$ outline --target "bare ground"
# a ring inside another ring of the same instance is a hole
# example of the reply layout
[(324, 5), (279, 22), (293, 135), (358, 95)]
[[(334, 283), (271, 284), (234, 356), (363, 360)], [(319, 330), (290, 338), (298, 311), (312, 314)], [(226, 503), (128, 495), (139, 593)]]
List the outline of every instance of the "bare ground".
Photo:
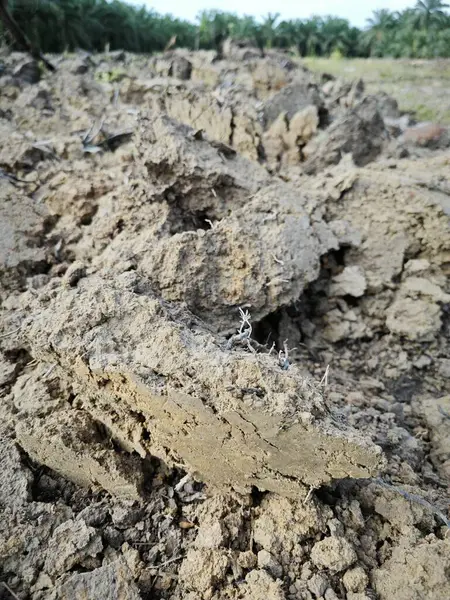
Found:
[(58, 72), (45, 76), (21, 54), (8, 55), (0, 82), (0, 303), (0, 599), (43, 599), (300, 600), (443, 600), (450, 597), (449, 571), (450, 389), (450, 236), (449, 137), (445, 125), (414, 123), (393, 98), (361, 83), (315, 74), (276, 51), (261, 59), (253, 49), (228, 46), (225, 60), (211, 54), (175, 52), (152, 58), (119, 53), (52, 57)]

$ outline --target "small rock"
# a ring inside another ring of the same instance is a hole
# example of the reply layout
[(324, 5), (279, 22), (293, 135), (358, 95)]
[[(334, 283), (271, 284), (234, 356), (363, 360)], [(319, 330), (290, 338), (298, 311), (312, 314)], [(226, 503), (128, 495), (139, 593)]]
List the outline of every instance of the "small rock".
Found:
[(421, 355), (417, 360), (413, 362), (413, 366), (418, 369), (422, 369), (428, 367), (432, 362), (432, 360), (429, 356), (425, 355)]
[(138, 579), (142, 571), (143, 565), (139, 553), (136, 549), (131, 547), (128, 543), (124, 543), (121, 548), (122, 553), (128, 567), (133, 576), (134, 579)]
[(306, 160), (303, 166), (304, 172), (311, 175), (328, 166), (339, 163), (343, 155), (351, 153), (354, 163), (358, 166), (364, 166), (375, 159), (381, 151), (387, 138), (387, 133), (383, 119), (378, 109), (377, 101), (373, 97), (367, 96), (335, 119), (331, 125), (308, 143), (303, 150)]
[(258, 570), (254, 569), (248, 573), (245, 579), (245, 595), (242, 596), (243, 600), (285, 600), (286, 596), (282, 589), (282, 582), (278, 581), (274, 581), (268, 572), (264, 570)]
[(335, 592), (330, 586), (326, 591), (324, 596), (325, 600), (339, 600), (338, 597)]
[(312, 575), (312, 566), (311, 561), (307, 561), (302, 565), (301, 570), (301, 580), (305, 581), (309, 580)]
[(412, 259), (407, 261), (404, 268), (404, 274), (415, 274), (427, 271), (431, 266), (430, 262), (426, 259)]
[(450, 379), (450, 359), (440, 359), (438, 362), (438, 370), (439, 374), (445, 377)]
[(330, 533), (332, 536), (341, 537), (344, 535), (344, 527), (340, 520), (336, 518), (335, 518), (333, 519), (332, 519), (327, 523)]
[(330, 295), (335, 296), (342, 296), (349, 295), (353, 297), (361, 297), (364, 293), (367, 287), (367, 282), (364, 274), (364, 270), (359, 266), (346, 266), (343, 271), (332, 279), (330, 290)]
[(82, 565), (88, 559), (94, 557), (103, 550), (103, 545), (99, 534), (93, 527), (88, 527), (84, 521), (80, 520), (75, 521), (70, 519), (56, 528), (48, 544), (44, 568), (47, 573), (51, 576), (58, 576), (70, 570), (77, 565)]
[(50, 577), (45, 573), (40, 573), (36, 582), (32, 587), (31, 590), (34, 593), (42, 590), (51, 588), (53, 587), (53, 583)]
[(312, 105), (320, 106), (321, 100), (318, 88), (312, 84), (306, 84), (302, 82), (295, 82), (285, 86), (278, 92), (270, 97), (265, 103), (263, 108), (264, 122), (266, 127), (273, 123), (281, 113), (285, 113), (287, 118), (291, 120), (293, 116), (301, 110)]
[(117, 62), (121, 62), (125, 61), (126, 57), (126, 55), (125, 51), (121, 50), (115, 50), (117, 51), (112, 51), (107, 54), (108, 58), (109, 58)]
[(259, 551), (257, 556), (258, 566), (261, 569), (265, 569), (270, 573), (276, 578), (281, 578), (283, 574), (283, 570), (281, 565), (276, 560), (269, 552), (265, 550)]
[(9, 440), (0, 439), (0, 507), (9, 506), (15, 511), (21, 507), (28, 499), (33, 478), (31, 473), (27, 468), (22, 465), (20, 455), (18, 450), (14, 443)]
[(218, 548), (224, 543), (225, 539), (222, 524), (217, 520), (214, 522), (208, 521), (199, 527), (195, 543), (196, 547), (201, 548)]
[(447, 131), (444, 127), (434, 123), (422, 123), (407, 129), (406, 130), (403, 135), (404, 142), (419, 146), (432, 147), (437, 145), (445, 139)]
[(112, 512), (112, 519), (113, 523), (117, 528), (122, 529), (126, 529), (134, 525), (142, 518), (142, 509), (134, 505), (134, 503), (124, 503), (115, 507)]
[(422, 341), (427, 341), (432, 340), (441, 327), (441, 308), (435, 303), (424, 300), (407, 298), (399, 298), (390, 306), (386, 312), (386, 325), (390, 332), (405, 336), (412, 340), (418, 339)]
[(361, 566), (356, 566), (345, 573), (342, 580), (347, 591), (352, 592), (363, 592), (366, 588), (368, 584), (368, 577), (364, 570)]
[(88, 526), (98, 527), (102, 526), (105, 522), (108, 516), (108, 509), (106, 506), (99, 504), (93, 504), (83, 509), (77, 516), (77, 520), (80, 519), (84, 521)]
[[(45, 415), (33, 415), (33, 418), (19, 420), (16, 425), (16, 433), (19, 443), (31, 457), (79, 485), (88, 487), (93, 484), (100, 485), (115, 496), (122, 498), (140, 498), (143, 479), (142, 465), (139, 458), (126, 453), (120, 454), (114, 451), (100, 435), (93, 419), (83, 411), (68, 408)], [(140, 518), (139, 514), (133, 524)]]
[(218, 584), (223, 578), (229, 566), (229, 558), (227, 554), (227, 550), (220, 551), (216, 550), (203, 549), (199, 550), (191, 548), (187, 554), (179, 569), (179, 580), (181, 584), (199, 593), (199, 597), (204, 597), (203, 595)]
[(237, 562), (240, 567), (244, 569), (254, 569), (257, 563), (257, 558), (254, 553), (250, 551), (246, 551), (239, 554), (237, 558)]
[(308, 589), (318, 598), (324, 595), (325, 592), (329, 586), (328, 580), (319, 574), (315, 574), (308, 582)]
[(312, 549), (311, 554), (311, 559), (316, 566), (327, 568), (333, 573), (339, 572), (351, 566), (357, 559), (356, 553), (352, 545), (344, 537), (327, 537), (321, 541), (317, 542)]
[(116, 529), (112, 526), (106, 526), (103, 531), (103, 536), (106, 543), (116, 549), (120, 548), (124, 541), (124, 537), (122, 532)]
[(80, 261), (76, 261), (70, 265), (67, 270), (63, 278), (64, 283), (65, 283), (71, 287), (75, 287), (82, 278), (86, 276), (86, 268)]
[(86, 61), (88, 60), (80, 59), (73, 64), (72, 70), (71, 68), (71, 73), (75, 75), (81, 74), (85, 74), (89, 69), (89, 63)]
[(122, 558), (89, 572), (74, 574), (61, 585), (56, 588), (51, 594), (47, 596), (47, 600), (79, 600), (83, 598), (91, 600), (140, 600), (141, 598), (137, 587), (133, 580), (133, 576)]

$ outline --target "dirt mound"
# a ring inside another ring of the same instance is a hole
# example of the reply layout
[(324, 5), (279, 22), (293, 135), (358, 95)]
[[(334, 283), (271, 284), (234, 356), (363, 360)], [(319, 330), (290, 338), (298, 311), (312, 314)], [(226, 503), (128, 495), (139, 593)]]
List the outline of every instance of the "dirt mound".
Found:
[[(269, 177), (263, 169), (238, 156), (227, 146), (205, 141), (192, 130), (177, 124), (163, 116), (143, 117), (136, 143), (141, 168), (134, 187), (138, 199), (121, 233), (100, 257), (101, 268), (109, 270), (130, 260), (165, 300), (185, 302), (192, 311), (223, 330), (228, 328), (230, 311), (244, 305), (249, 308), (253, 318), (259, 319), (298, 297), (305, 285), (317, 277), (320, 257), (331, 248), (339, 249), (339, 240), (321, 218), (308, 198), (301, 199), (294, 188), (278, 179)], [(150, 206), (155, 233), (152, 238), (149, 227), (142, 228), (143, 203)], [(141, 229), (130, 237), (130, 225)]]
[(304, 148), (303, 153), (306, 157), (305, 170), (306, 174), (314, 174), (328, 166), (339, 163), (345, 154), (351, 154), (354, 162), (357, 166), (364, 166), (375, 159), (380, 153), (387, 136), (383, 119), (378, 109), (378, 104), (375, 98), (367, 97), (336, 119), (324, 133), (313, 140)]
[(446, 305), (449, 301), (447, 274), (447, 266), (450, 249), (448, 230), (449, 198), (445, 190), (436, 189), (431, 181), (441, 178), (446, 168), (448, 156), (417, 164), (407, 162), (395, 169), (387, 169), (385, 163), (366, 169), (355, 169), (353, 165), (330, 170), (324, 177), (305, 182), (317, 200), (325, 205), (326, 220), (330, 220), (345, 215), (351, 227), (361, 235), (360, 240), (354, 242), (354, 247), (345, 251), (338, 264), (329, 264), (328, 298), (325, 319), (325, 336), (335, 342), (345, 339), (371, 338), (384, 329), (411, 339), (432, 340), (439, 334)]
[(176, 600), (352, 600), (448, 597), (449, 462), (450, 256), (448, 162), (445, 133), (436, 127), (406, 132), (408, 124), (389, 95), (364, 96), (364, 85), (314, 75), (286, 54), (227, 43), (222, 54), (176, 50), (151, 58), (122, 53), (52, 57), (58, 72), (35, 78), (22, 54), (7, 57), (0, 99), (0, 128), (4, 142), (0, 157), (0, 466), (0, 597), (39, 600), (71, 598), (156, 598)]

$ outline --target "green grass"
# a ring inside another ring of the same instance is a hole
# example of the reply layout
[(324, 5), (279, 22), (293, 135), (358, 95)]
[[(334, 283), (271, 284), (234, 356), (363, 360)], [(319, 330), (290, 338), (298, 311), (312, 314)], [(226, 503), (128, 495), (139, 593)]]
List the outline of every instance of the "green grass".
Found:
[(417, 120), (435, 121), (444, 124), (450, 124), (450, 60), (360, 59), (312, 58), (306, 58), (301, 61), (313, 71), (324, 72), (347, 79), (355, 79), (362, 78), (366, 84), (366, 88), (369, 93), (384, 91), (397, 99), (401, 110), (415, 113)]

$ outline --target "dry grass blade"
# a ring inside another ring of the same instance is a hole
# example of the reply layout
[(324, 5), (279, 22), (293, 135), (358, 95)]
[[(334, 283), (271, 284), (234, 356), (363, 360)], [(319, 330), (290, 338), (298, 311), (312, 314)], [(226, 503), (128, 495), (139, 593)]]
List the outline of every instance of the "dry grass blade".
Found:
[(0, 339), (8, 337), (20, 331), (21, 327), (19, 327), (16, 329), (11, 331), (0, 335)]
[(388, 483), (379, 478), (373, 480), (380, 486), (394, 491), (398, 493), (411, 502), (419, 504), (430, 510), (433, 514), (439, 517), (446, 526), (450, 529), (450, 521), (442, 511), (420, 496), (408, 492), (398, 487)]
[(11, 596), (16, 600), (20, 600), (20, 599), (11, 589), (5, 582), (0, 582)]

